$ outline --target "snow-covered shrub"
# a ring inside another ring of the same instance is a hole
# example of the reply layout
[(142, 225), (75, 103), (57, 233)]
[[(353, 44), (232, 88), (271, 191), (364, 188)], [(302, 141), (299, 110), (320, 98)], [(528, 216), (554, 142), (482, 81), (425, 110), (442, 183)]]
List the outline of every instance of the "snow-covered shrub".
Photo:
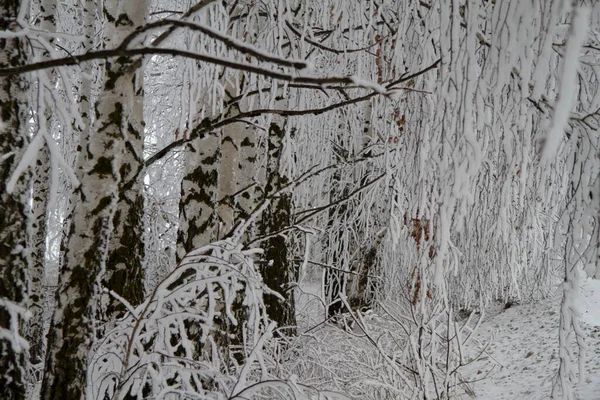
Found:
[(267, 318), (262, 298), (265, 288), (253, 262), (253, 255), (260, 250), (242, 250), (241, 246), (228, 241), (221, 241), (191, 252), (169, 276), (159, 284), (148, 298), (136, 308), (129, 307), (129, 312), (102, 341), (92, 357), (88, 378), (88, 398), (93, 399), (134, 397), (139, 398), (225, 398), (243, 390), (250, 384), (254, 384), (259, 376), (254, 372), (260, 363), (262, 346), (274, 328)]
[[(375, 307), (376, 313), (370, 310), (365, 312), (351, 311), (338, 315), (335, 323), (322, 323), (307, 330), (297, 338), (289, 340), (284, 347), (277, 347), (277, 355), (272, 355), (266, 360), (277, 360), (278, 376), (298, 376), (304, 383), (321, 390), (333, 390), (345, 393), (351, 398), (370, 399), (459, 399), (475, 396), (468, 380), (463, 374), (463, 368), (481, 356), (486, 349), (467, 353), (466, 348), (483, 317), (481, 313), (472, 312), (465, 320), (457, 320), (451, 308), (431, 300), (424, 313), (416, 307), (410, 307), (388, 299), (386, 303), (380, 303)], [(342, 298), (346, 310), (350, 309), (347, 299)], [(265, 349), (272, 352), (272, 346)]]

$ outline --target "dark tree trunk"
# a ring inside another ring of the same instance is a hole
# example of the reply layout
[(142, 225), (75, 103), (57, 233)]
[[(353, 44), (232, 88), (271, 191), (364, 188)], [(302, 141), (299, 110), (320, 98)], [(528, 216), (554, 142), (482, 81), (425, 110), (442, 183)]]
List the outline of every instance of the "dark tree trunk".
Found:
[[(262, 279), (269, 288), (283, 295), (284, 301), (273, 295), (266, 294), (264, 300), (269, 317), (281, 327), (290, 327), (289, 333), (295, 333), (296, 322), (294, 294), (290, 284), (298, 281), (298, 266), (292, 262), (288, 249), (289, 245), (284, 235), (275, 235), (263, 242), (264, 253), (261, 268)], [(288, 182), (287, 178), (280, 173), (280, 160), (285, 132), (279, 125), (272, 123), (269, 130), (267, 169), (266, 173), (267, 183), (264, 193), (269, 196), (283, 188)], [(268, 208), (264, 211), (259, 228), (259, 236), (275, 233), (291, 226), (291, 216), (292, 204), (291, 193), (279, 193), (271, 202)]]
[[(18, 76), (10, 76), (0, 79), (0, 156), (2, 160), (0, 164), (0, 388), (2, 397), (8, 399), (24, 399), (26, 394), (25, 377), (26, 373), (27, 349), (23, 331), (24, 319), (28, 304), (28, 291), (26, 277), (28, 263), (26, 254), (27, 224), (25, 206), (29, 178), (28, 174), (23, 175), (11, 189), (7, 185), (23, 154), (27, 141), (27, 131), (25, 123), (26, 99), (26, 81)], [(0, 69), (22, 65), (26, 60), (20, 40), (2, 38), (0, 42)], [(11, 31), (11, 26), (17, 18), (19, 10), (19, 1), (0, 0), (0, 31)]]

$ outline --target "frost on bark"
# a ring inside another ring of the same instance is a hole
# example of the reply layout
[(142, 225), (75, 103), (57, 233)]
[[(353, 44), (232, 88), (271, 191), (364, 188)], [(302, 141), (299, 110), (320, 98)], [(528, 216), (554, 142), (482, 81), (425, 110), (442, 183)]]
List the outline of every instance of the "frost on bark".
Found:
[[(298, 266), (292, 262), (288, 251), (289, 245), (285, 236), (280, 234), (272, 236), (260, 245), (265, 250), (260, 268), (263, 282), (271, 289), (276, 291), (282, 295), (284, 300), (271, 294), (264, 294), (264, 301), (269, 318), (277, 323), (279, 327), (295, 327), (296, 323), (294, 294), (290, 284), (298, 281)], [(284, 187), (288, 182), (287, 178), (280, 173), (280, 162), (285, 132), (280, 125), (272, 123), (269, 130), (266, 176), (267, 181), (264, 190), (266, 196), (273, 195)], [(270, 235), (292, 226), (291, 212), (292, 208), (292, 200), (290, 192), (277, 193), (263, 213), (258, 228), (257, 236)], [(287, 331), (286, 333), (295, 333)]]
[[(131, 67), (137, 61), (128, 57), (120, 57), (106, 61), (103, 91), (95, 107), (96, 120), (89, 138), (81, 142), (77, 165), (77, 174), (80, 184), (74, 192), (74, 210), (59, 277), (55, 309), (48, 338), (48, 352), (42, 390), (42, 398), (57, 398), (79, 399), (84, 397), (88, 357), (93, 339), (97, 283), (107, 266), (107, 251), (113, 224), (113, 218), (119, 197), (121, 175), (129, 177), (131, 166), (122, 160), (126, 157), (126, 146), (130, 146), (128, 139), (129, 134), (127, 117), (130, 113), (133, 92)], [(109, 22), (115, 22), (114, 29), (108, 28), (106, 42), (110, 45), (120, 42), (126, 34), (136, 27), (136, 23), (146, 10), (142, 2), (107, 1), (104, 6), (104, 12)]]
[[(25, 210), (25, 201), (28, 184), (28, 175), (23, 175), (9, 194), (7, 184), (19, 162), (27, 140), (27, 130), (24, 123), (25, 115), (26, 82), (19, 76), (4, 77), (0, 82), (0, 155), (2, 159), (0, 163), (0, 386), (4, 399), (20, 399), (25, 397), (26, 388), (24, 383), (27, 346), (27, 342), (22, 338), (24, 319), (28, 301), (26, 274), (28, 263), (25, 250), (27, 225)], [(24, 63), (25, 57), (21, 43), (16, 39), (1, 38), (0, 43), (0, 68), (14, 67)], [(19, 2), (4, 0), (0, 2), (0, 31), (10, 31), (18, 15)]]

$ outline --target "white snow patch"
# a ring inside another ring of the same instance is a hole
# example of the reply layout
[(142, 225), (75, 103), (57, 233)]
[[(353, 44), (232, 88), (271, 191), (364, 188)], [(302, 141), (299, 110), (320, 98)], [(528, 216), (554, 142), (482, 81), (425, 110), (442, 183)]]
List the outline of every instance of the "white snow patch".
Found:
[(577, 307), (581, 315), (581, 319), (586, 323), (593, 326), (600, 327), (600, 280), (588, 278), (582, 283), (580, 289), (582, 289), (578, 298)]
[[(555, 298), (522, 305), (514, 305), (507, 309), (500, 303), (488, 310), (486, 319), (475, 334), (475, 340), (468, 350), (469, 355), (475, 355), (484, 343), (492, 341), (481, 359), (465, 367), (462, 374), (471, 380), (481, 379), (472, 383), (477, 399), (492, 400), (504, 400), (527, 399), (541, 400), (550, 398), (553, 380), (558, 370), (558, 339), (561, 295)], [(584, 381), (574, 387), (578, 399), (598, 399), (598, 390), (600, 386), (600, 327), (589, 323), (600, 314), (599, 304), (600, 282), (588, 280), (583, 286), (583, 292), (580, 298), (584, 305), (580, 305), (583, 314), (582, 329), (588, 350), (584, 361), (585, 377)], [(590, 311), (586, 315), (584, 309)], [(573, 345), (573, 350), (578, 353)]]

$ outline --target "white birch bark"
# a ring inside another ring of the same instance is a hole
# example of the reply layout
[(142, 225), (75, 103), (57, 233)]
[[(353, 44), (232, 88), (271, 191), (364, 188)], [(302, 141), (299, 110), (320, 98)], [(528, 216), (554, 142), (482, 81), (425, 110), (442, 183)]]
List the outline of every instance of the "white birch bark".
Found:
[(239, 123), (230, 125), (221, 130), (221, 144), (218, 180), (218, 215), (219, 219), (218, 236), (219, 239), (223, 238), (231, 230), (234, 225), (236, 217), (236, 199), (232, 197), (238, 187), (237, 183), (239, 150), (239, 137), (244, 128)]
[[(85, 394), (87, 360), (94, 336), (94, 315), (96, 284), (105, 270), (108, 246), (122, 175), (127, 175), (126, 166), (123, 161), (128, 134), (127, 116), (134, 89), (128, 72), (137, 60), (126, 57), (106, 61), (103, 91), (95, 107), (96, 120), (91, 133), (85, 142), (81, 143), (77, 172), (80, 185), (74, 192), (74, 207), (71, 225), (60, 273), (56, 299), (56, 305), (48, 338), (48, 353), (41, 396), (48, 399), (55, 398), (83, 399)], [(146, 11), (142, 2), (135, 2), (111, 0), (104, 3), (104, 13), (108, 21), (105, 41), (108, 47), (118, 43), (140, 23)]]
[[(144, 135), (143, 106), (143, 74), (141, 70), (141, 59), (130, 64), (120, 79), (127, 83), (121, 94), (123, 109), (125, 144), (120, 173), (119, 192), (108, 249), (106, 267), (102, 282), (103, 287), (114, 292), (133, 305), (141, 304), (144, 294), (144, 272), (143, 268), (144, 256), (143, 230), (144, 204), (142, 188), (143, 149)], [(114, 321), (125, 309), (123, 305), (108, 293), (102, 293), (101, 312), (105, 321)], [(146, 21), (149, 2), (145, 0), (135, 2), (128, 14), (135, 18), (132, 25), (123, 34), (130, 33), (131, 27), (140, 26)]]
[[(292, 223), (292, 200), (291, 193), (281, 192), (276, 195), (288, 182), (287, 178), (281, 171), (281, 161), (286, 131), (286, 119), (278, 118), (271, 123), (268, 135), (266, 157), (266, 166), (265, 170), (266, 180), (261, 187), (264, 196), (273, 196), (258, 225), (256, 236), (274, 235), (261, 244), (264, 252), (260, 268), (262, 279), (269, 288), (276, 291), (282, 295), (284, 300), (269, 294), (264, 294), (264, 300), (269, 318), (276, 322), (279, 327), (288, 327), (286, 333), (295, 334), (296, 321), (294, 292), (291, 284), (298, 282), (298, 264), (294, 264), (291, 260), (290, 244), (286, 235), (276, 233), (290, 227)], [(258, 190), (253, 192), (254, 197), (247, 200), (253, 200), (255, 205), (260, 199)], [(253, 153), (258, 154), (255, 146)]]
[[(221, 160), (219, 168), (219, 211), (220, 227), (219, 238), (223, 237), (229, 233), (233, 227), (249, 217), (256, 206), (261, 195), (264, 178), (264, 169), (261, 165), (261, 156), (259, 147), (260, 139), (260, 130), (249, 124), (241, 122), (227, 126), (222, 130), (221, 147)], [(234, 117), (240, 113), (248, 111), (248, 101), (242, 100), (232, 107), (228, 117)], [(228, 92), (238, 95), (244, 88), (235, 88), (229, 84)]]
[(180, 215), (177, 243), (177, 263), (190, 251), (199, 248), (216, 240), (218, 231), (216, 210), (217, 206), (217, 200), (219, 149), (219, 138), (216, 132), (209, 132), (204, 137), (192, 140), (186, 147), (186, 164), (185, 171), (181, 186)]

